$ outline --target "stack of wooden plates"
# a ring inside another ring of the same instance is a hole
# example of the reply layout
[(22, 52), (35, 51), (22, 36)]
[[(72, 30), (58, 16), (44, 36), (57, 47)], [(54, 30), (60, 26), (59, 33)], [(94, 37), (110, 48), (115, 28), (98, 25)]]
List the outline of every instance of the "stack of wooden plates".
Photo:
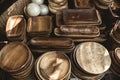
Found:
[(120, 70), (119, 72), (120, 66), (120, 48), (116, 48), (115, 51), (112, 52), (111, 56), (112, 60), (111, 71), (116, 75), (120, 77)]
[(35, 73), (38, 79), (39, 80), (68, 80), (70, 79), (71, 71), (71, 63), (69, 59), (63, 52), (51, 51), (52, 52), (48, 52), (39, 57), (36, 61), (35, 66)]
[(106, 48), (100, 44), (95, 42), (84, 42), (86, 43), (82, 43), (77, 46), (74, 52), (71, 57), (72, 67), (72, 71), (74, 76), (80, 78), (87, 80), (95, 80), (102, 79), (102, 78), (107, 70), (110, 68), (111, 63), (111, 59), (109, 54)]
[(12, 77), (18, 80), (21, 79), (26, 80), (28, 78), (32, 78), (32, 70), (34, 63), (34, 59), (29, 49), (25, 44), (18, 42), (14, 42), (7, 44), (0, 52), (0, 68), (4, 70), (9, 73)]
[(68, 8), (68, 0), (48, 0), (49, 2), (49, 8), (52, 13), (57, 13), (55, 12), (60, 11), (64, 9)]

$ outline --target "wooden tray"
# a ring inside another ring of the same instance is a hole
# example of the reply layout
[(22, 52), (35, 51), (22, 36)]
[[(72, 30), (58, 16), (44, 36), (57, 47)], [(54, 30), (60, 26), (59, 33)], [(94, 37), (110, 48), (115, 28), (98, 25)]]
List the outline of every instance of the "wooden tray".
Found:
[(47, 38), (39, 37), (35, 37), (31, 39), (28, 44), (29, 44), (29, 45), (33, 50), (33, 48), (36, 49), (70, 49), (74, 47), (74, 45), (73, 41), (69, 38)]
[(77, 10), (73, 9), (67, 9), (63, 10), (62, 15), (63, 13), (63, 18), (64, 24), (70, 25), (71, 24), (94, 24), (92, 25), (97, 24), (99, 24), (100, 25), (102, 21), (101, 20), (99, 12), (94, 8), (89, 8), (91, 9), (75, 9)]
[(49, 36), (52, 31), (52, 17), (48, 16), (41, 16), (37, 17), (30, 17), (28, 20), (28, 25), (27, 30), (28, 34), (30, 37), (41, 36)]
[[(98, 31), (97, 30), (95, 34), (93, 33), (87, 34), (89, 33), (77, 32), (79, 33), (72, 32), (68, 32), (71, 30), (62, 30), (59, 28), (55, 28), (54, 32), (56, 36), (66, 37), (77, 38), (94, 38), (99, 36), (100, 35), (99, 28)], [(77, 29), (78, 29), (78, 28), (77, 27)]]

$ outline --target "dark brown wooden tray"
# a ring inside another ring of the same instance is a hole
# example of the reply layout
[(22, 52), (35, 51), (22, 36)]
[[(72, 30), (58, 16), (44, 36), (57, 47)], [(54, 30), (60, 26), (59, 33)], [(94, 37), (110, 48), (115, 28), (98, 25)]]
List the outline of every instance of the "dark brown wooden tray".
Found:
[(64, 23), (68, 25), (71, 24), (94, 24), (92, 25), (97, 24), (101, 24), (101, 22), (102, 22), (98, 11), (94, 8), (89, 8), (91, 9), (67, 9), (63, 10), (63, 14), (62, 12), (63, 16), (63, 19)]
[(28, 19), (28, 23), (27, 30), (29, 36), (33, 37), (34, 35), (34, 37), (37, 36), (49, 36), (52, 31), (52, 17), (50, 16), (41, 16), (37, 17), (31, 17)]

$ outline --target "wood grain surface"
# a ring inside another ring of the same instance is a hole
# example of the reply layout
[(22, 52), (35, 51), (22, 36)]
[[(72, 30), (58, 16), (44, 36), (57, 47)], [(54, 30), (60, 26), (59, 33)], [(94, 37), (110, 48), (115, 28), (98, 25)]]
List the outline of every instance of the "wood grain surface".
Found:
[(9, 18), (6, 25), (6, 31), (7, 37), (18, 37), (22, 35), (23, 34), (25, 33), (23, 32), (26, 27), (26, 22), (23, 16), (21, 15), (16, 15), (9, 17)]
[(43, 16), (41, 17), (31, 17), (28, 19), (28, 23), (27, 32), (29, 33), (33, 33), (46, 34), (50, 34), (50, 33), (52, 29), (52, 18), (49, 16)]
[(64, 77), (68, 74), (71, 69), (70, 70), (71, 66), (70, 68), (70, 63), (67, 57), (63, 54), (59, 52), (53, 51), (49, 52), (48, 52), (42, 56), (40, 61), (39, 64), (40, 72), (43, 76), (44, 78), (52, 80), (64, 79)]
[(51, 38), (47, 37), (49, 38), (45, 37), (47, 38), (43, 37), (35, 37), (31, 39), (29, 43), (31, 46), (38, 49), (38, 48), (41, 49), (41, 48), (46, 49), (46, 48), (53, 49), (51, 48), (58, 49), (68, 49), (73, 48), (74, 44), (72, 40), (69, 38), (57, 38), (57, 37), (55, 38)]
[(93, 74), (99, 74), (103, 73), (108, 70), (111, 64), (111, 59), (109, 54), (106, 48), (99, 44), (95, 42), (86, 42), (84, 43), (83, 43), (77, 46), (76, 51), (76, 59), (80, 67), (87, 72)]
[(15, 43), (11, 43), (5, 46), (0, 52), (0, 67), (5, 70), (8, 71), (16, 70), (23, 66), (26, 62), (29, 56), (29, 54), (27, 53), (29, 53), (25, 46), (23, 44), (16, 42)]

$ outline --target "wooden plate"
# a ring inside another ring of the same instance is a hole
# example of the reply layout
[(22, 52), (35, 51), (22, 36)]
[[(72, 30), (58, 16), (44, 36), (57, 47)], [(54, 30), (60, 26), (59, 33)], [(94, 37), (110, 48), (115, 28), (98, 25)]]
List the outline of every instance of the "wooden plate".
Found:
[(80, 67), (85, 71), (91, 74), (101, 74), (107, 71), (110, 67), (111, 63), (111, 59), (109, 54), (106, 48), (100, 44), (99, 44), (95, 42), (87, 42), (83, 43), (80, 43), (82, 44), (78, 45), (79, 47), (76, 52), (76, 58), (78, 59), (76, 59)]
[(98, 75), (92, 75), (88, 73), (84, 73), (84, 72), (78, 69), (77, 68), (77, 67), (74, 63), (72, 58), (71, 57), (72, 61), (71, 59), (72, 69), (72, 74), (74, 74), (74, 77), (87, 80), (92, 80), (96, 79), (94, 80), (102, 79), (105, 74), (105, 73)]
[(26, 66), (31, 58), (30, 55), (32, 54), (29, 52), (29, 48), (24, 44), (19, 42), (14, 42), (7, 44), (0, 52), (0, 64), (1, 66), (0, 67), (4, 70), (10, 72), (15, 72), (21, 69)]
[[(71, 73), (68, 71), (71, 71), (71, 64), (67, 56), (66, 56), (60, 52), (52, 51), (53, 52), (48, 52), (44, 54), (40, 57), (37, 59), (39, 59), (37, 65), (37, 69), (38, 75), (39, 75), (41, 79), (49, 79), (47, 78), (51, 79), (49, 78), (54, 79), (56, 79), (54, 78), (59, 79), (63, 79), (67, 76), (69, 75), (67, 74)], [(46, 65), (46, 59), (48, 61), (49, 59), (49, 61)], [(64, 67), (65, 68), (62, 67), (63, 65)], [(55, 71), (54, 69), (55, 67)], [(61, 71), (62, 69), (62, 73)]]

